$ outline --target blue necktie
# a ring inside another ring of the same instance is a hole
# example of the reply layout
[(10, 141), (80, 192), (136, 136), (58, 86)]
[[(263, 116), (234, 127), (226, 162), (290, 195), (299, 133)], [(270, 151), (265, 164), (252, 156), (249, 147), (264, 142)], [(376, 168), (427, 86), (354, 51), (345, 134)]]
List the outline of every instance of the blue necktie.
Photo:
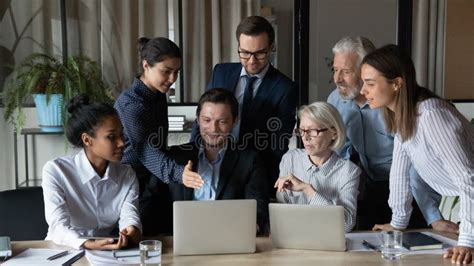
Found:
[(241, 120), (244, 120), (249, 113), (249, 111), (253, 98), (253, 84), (258, 78), (259, 77), (245, 75), (247, 76), (244, 76), (246, 82), (245, 87), (243, 102), (241, 118)]

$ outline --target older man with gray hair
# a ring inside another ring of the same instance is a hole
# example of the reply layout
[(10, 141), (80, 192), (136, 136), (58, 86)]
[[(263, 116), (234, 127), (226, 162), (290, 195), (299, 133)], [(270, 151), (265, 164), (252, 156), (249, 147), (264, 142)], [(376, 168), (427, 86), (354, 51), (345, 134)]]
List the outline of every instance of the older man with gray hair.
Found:
[[(388, 205), (389, 187), (389, 178), (394, 140), (392, 135), (386, 130), (383, 120), (382, 112), (378, 109), (371, 109), (368, 105), (364, 96), (359, 93), (363, 83), (360, 77), (360, 65), (364, 56), (376, 48), (369, 39), (362, 37), (344, 37), (335, 44), (332, 50), (334, 55), (333, 62), (333, 79), (337, 87), (330, 95), (327, 101), (336, 107), (341, 115), (346, 129), (346, 144), (338, 151), (341, 156), (348, 159), (353, 155), (359, 163), (364, 172), (365, 181), (361, 201), (358, 209), (360, 215), (357, 229), (371, 229), (374, 224), (390, 222), (392, 213)], [(427, 223), (432, 226), (435, 230), (455, 233), (459, 230), (457, 225), (449, 221), (444, 220), (438, 208), (442, 197), (429, 187), (418, 175), (415, 170), (411, 169), (411, 177), (410, 184), (413, 195), (420, 208)]]

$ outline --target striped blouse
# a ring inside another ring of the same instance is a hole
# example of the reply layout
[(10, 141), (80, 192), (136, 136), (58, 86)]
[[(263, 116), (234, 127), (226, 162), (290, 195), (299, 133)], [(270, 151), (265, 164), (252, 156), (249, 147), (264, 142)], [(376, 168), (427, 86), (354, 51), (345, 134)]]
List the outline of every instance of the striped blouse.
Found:
[(316, 193), (313, 197), (309, 198), (302, 192), (296, 192), (285, 189), (283, 192), (277, 192), (276, 197), (278, 202), (296, 204), (333, 205), (339, 205), (344, 207), (345, 223), (345, 228), (346, 232), (351, 231), (355, 224), (356, 220), (356, 214), (359, 178), (361, 171), (357, 166), (348, 160), (341, 159), (334, 151), (330, 157), (324, 164), (319, 167), (312, 163), (304, 149), (293, 149), (284, 154), (280, 163), (280, 176), (285, 176), (292, 174), (302, 181), (311, 184), (316, 191)]
[(467, 121), (457, 110), (448, 103), (440, 99), (430, 98), (419, 103), (418, 110), (419, 114), (415, 136), (405, 142), (401, 142), (400, 136), (396, 135), (394, 144), (393, 161), (390, 174), (390, 191), (389, 204), (393, 211), (391, 225), (396, 228), (407, 228), (412, 209), (411, 205), (412, 197), (409, 187), (409, 169), (412, 164), (423, 180), (441, 195), (450, 196), (460, 196), (460, 209), (459, 216), (461, 221), (458, 245), (474, 247), (474, 126)]

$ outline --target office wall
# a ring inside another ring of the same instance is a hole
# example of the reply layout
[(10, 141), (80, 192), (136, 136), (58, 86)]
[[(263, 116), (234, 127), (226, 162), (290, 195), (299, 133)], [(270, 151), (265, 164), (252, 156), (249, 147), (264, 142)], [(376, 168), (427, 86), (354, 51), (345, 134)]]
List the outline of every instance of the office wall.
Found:
[(454, 103), (454, 104), (457, 109), (462, 114), (470, 121), (472, 120), (470, 119), (474, 119), (474, 102), (466, 102), (460, 103), (462, 102), (456, 102), (458, 103)]
[(372, 40), (377, 47), (390, 43), (396, 43), (397, 11), (397, 0), (359, 0), (355, 1), (351, 0), (319, 0), (317, 1), (310, 1), (310, 46), (309, 85), (309, 102), (317, 101), (325, 101), (328, 95), (334, 88), (330, 66), (326, 65), (332, 61), (332, 47), (341, 38), (348, 35), (354, 36), (361, 35), (367, 37)]
[(276, 35), (276, 44), (277, 68), (283, 73), (289, 77), (293, 77), (293, 15), (294, 0), (261, 0), (261, 5), (271, 7), (275, 19), (275, 23), (278, 27), (275, 27)]
[[(29, 166), (30, 180), (33, 176), (40, 176), (42, 165), (48, 160), (57, 156), (66, 154), (66, 143), (62, 135), (52, 135), (50, 136), (37, 136), (34, 143), (30, 139), (29, 144)], [(14, 166), (14, 146), (13, 127), (9, 124), (7, 124), (3, 118), (3, 113), (4, 109), (0, 107), (0, 148), (0, 191), (14, 188), (15, 184), (14, 175), (15, 177)], [(24, 154), (24, 147), (23, 136), (19, 136), (18, 141), (19, 167), (20, 182), (24, 179), (25, 173)], [(37, 122), (35, 108), (25, 108), (26, 119), (25, 128), (30, 127), (37, 127)], [(71, 148), (68, 152), (72, 152)]]
[(0, 169), (0, 191), (10, 188), (14, 187), (13, 181), (14, 183), (13, 158), (13, 145), (12, 128), (6, 124), (3, 118), (4, 113), (4, 109), (0, 107)]
[(447, 2), (446, 26), (445, 69), (445, 93), (444, 97), (450, 99), (474, 99), (474, 0), (451, 0)]

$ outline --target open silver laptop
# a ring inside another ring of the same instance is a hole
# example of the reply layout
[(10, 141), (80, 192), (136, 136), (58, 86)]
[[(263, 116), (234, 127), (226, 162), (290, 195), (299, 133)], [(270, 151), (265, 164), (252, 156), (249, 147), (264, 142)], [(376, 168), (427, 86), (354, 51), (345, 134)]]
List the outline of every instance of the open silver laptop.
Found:
[(175, 255), (217, 254), (246, 253), (251, 253), (255, 252), (256, 246), (256, 200), (218, 200), (216, 201), (177, 201), (173, 203), (173, 247)]
[(281, 204), (271, 203), (269, 206), (271, 235), (273, 246), (277, 248), (300, 249), (325, 250), (336, 251), (345, 251), (346, 247), (344, 221), (344, 210), (342, 206), (320, 206), (289, 204)]

